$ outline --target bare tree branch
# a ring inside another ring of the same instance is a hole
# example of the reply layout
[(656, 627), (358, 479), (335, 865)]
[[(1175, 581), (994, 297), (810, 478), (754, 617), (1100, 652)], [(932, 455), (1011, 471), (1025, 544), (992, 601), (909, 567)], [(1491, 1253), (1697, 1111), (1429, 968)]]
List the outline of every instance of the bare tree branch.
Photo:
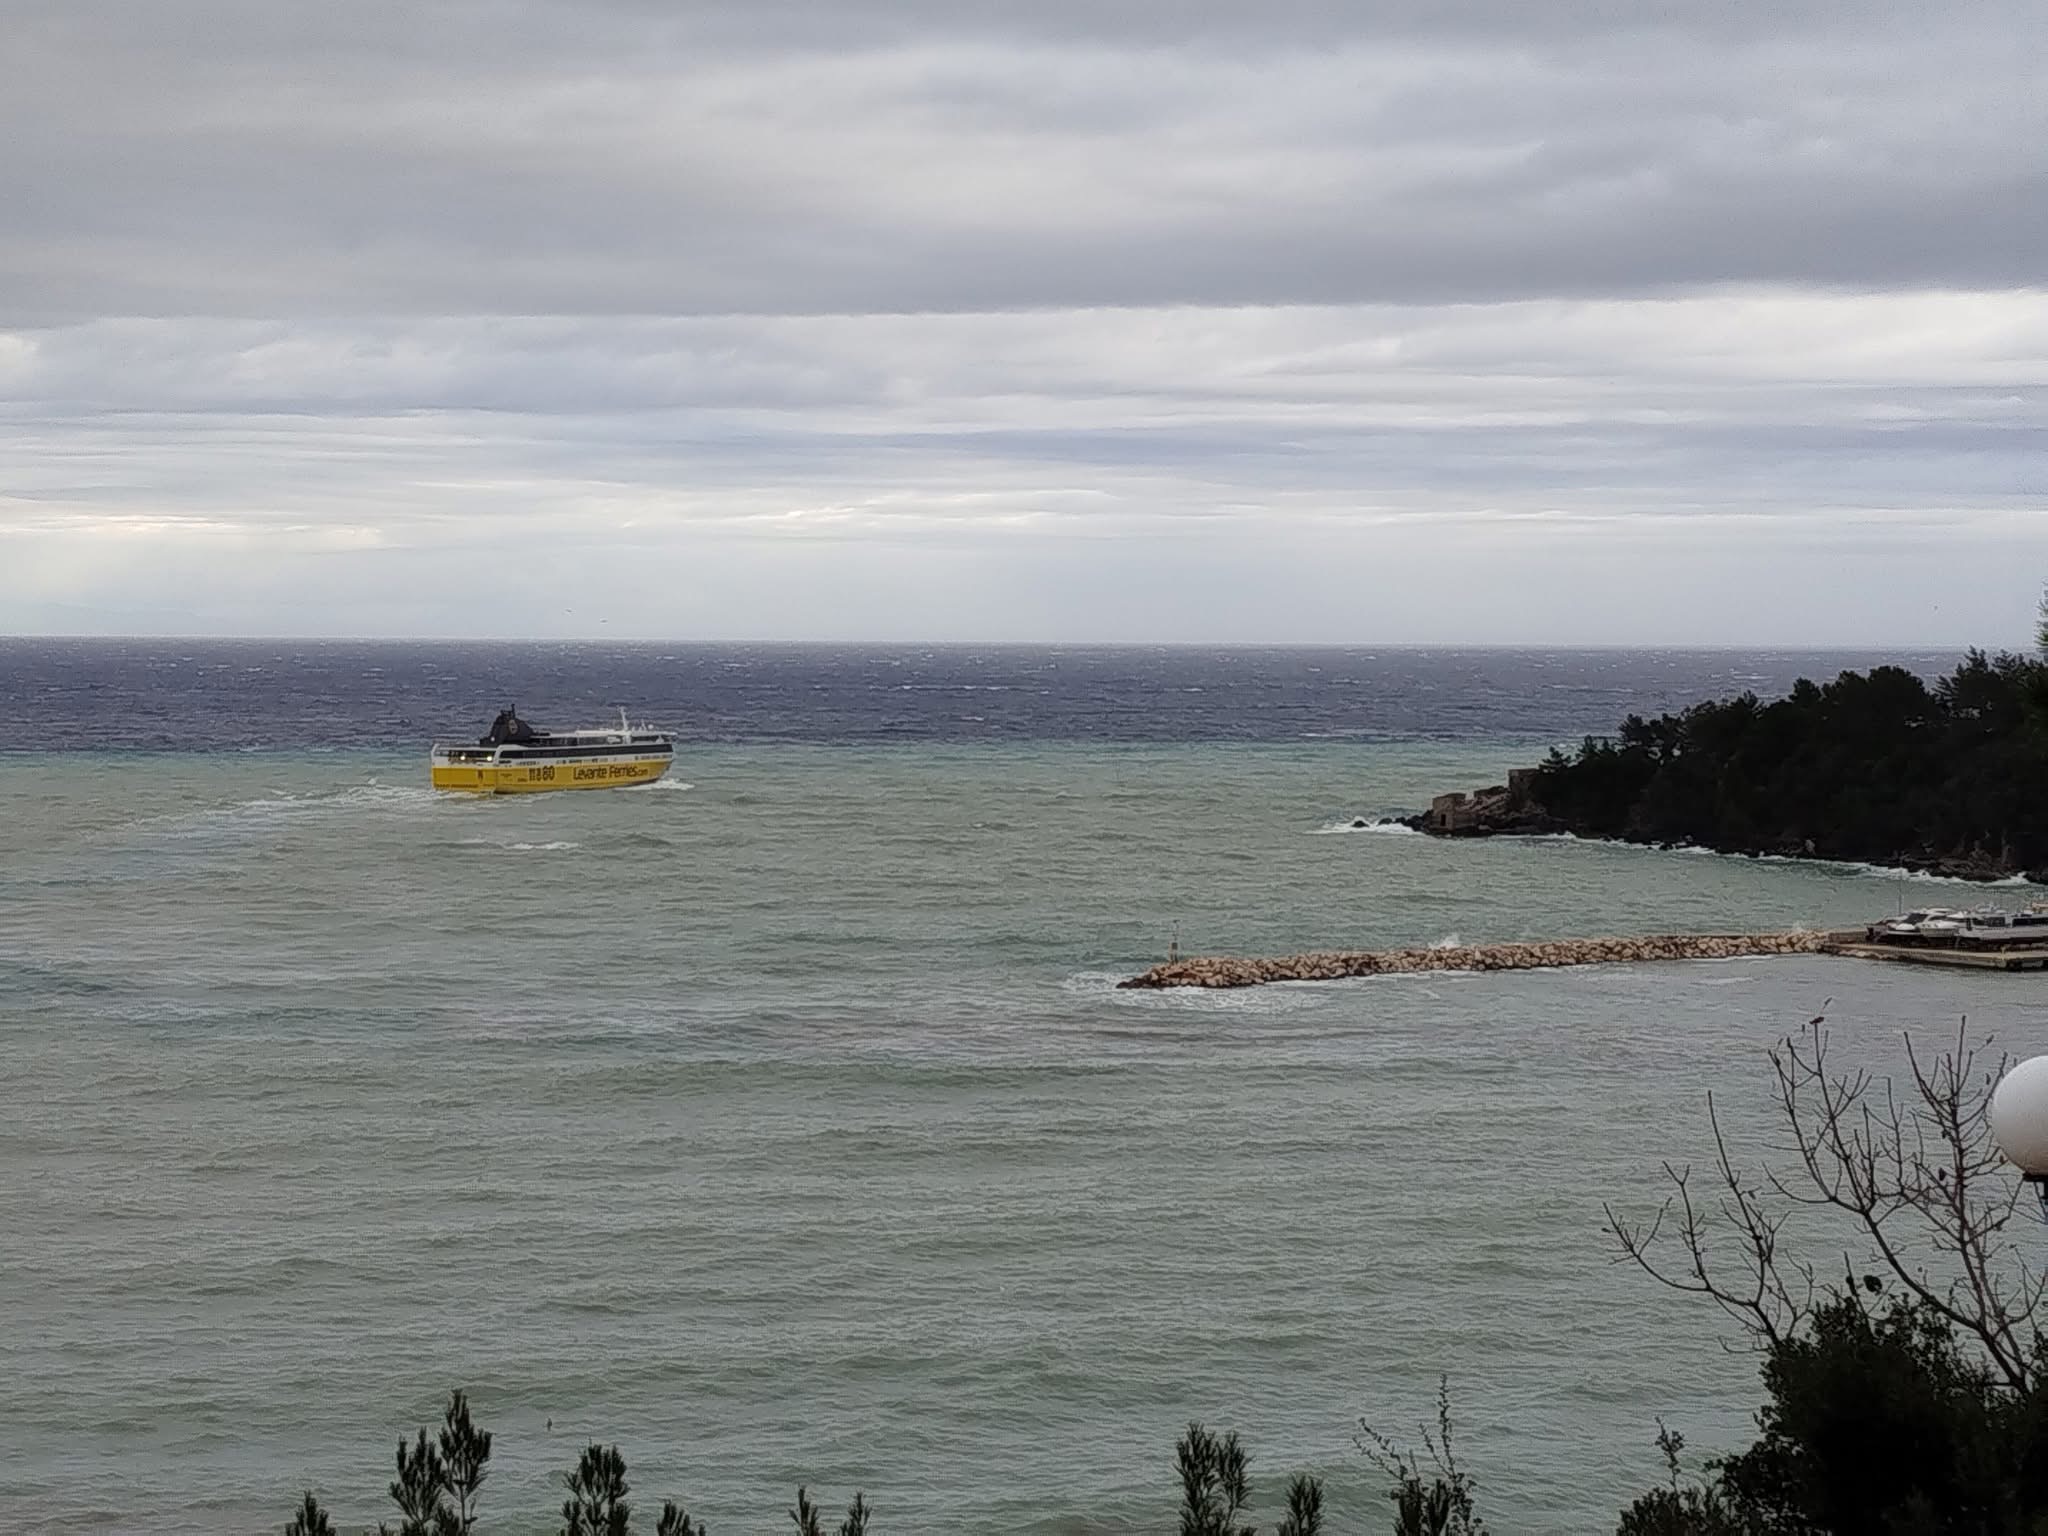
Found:
[(1908, 1096), (1866, 1071), (1838, 1072), (1831, 1064), (1825, 1014), (1768, 1052), (1790, 1167), (1750, 1182), (1734, 1166), (1711, 1094), (1707, 1100), (1719, 1190), (1709, 1205), (1696, 1198), (1689, 1168), (1664, 1167), (1673, 1191), (1648, 1224), (1630, 1224), (1606, 1207), (1607, 1226), (1621, 1253), (1667, 1287), (1709, 1297), (1761, 1346), (1775, 1344), (1796, 1330), (1812, 1310), (1817, 1291), (1814, 1266), (1788, 1258), (1780, 1243), (1785, 1224), (1799, 1207), (1825, 1207), (1848, 1215), (1878, 1261), (1905, 1293), (1978, 1341), (1993, 1370), (2014, 1388), (2025, 1389), (2033, 1374), (2048, 1275), (2007, 1231), (2021, 1204), (2021, 1187), (1988, 1134), (1989, 1102), (2006, 1060), (1991, 1061), (1960, 1024), (1954, 1047), (1929, 1061), (1906, 1039), (1912, 1091)]

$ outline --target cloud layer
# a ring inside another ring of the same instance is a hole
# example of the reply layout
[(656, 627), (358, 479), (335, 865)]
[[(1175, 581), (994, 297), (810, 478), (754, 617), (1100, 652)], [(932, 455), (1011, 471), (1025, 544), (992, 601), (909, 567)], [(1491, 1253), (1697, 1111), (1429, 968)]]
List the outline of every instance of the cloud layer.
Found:
[[(2018, 642), (2048, 555), (2041, 471), (2048, 369), (2048, 110), (2029, 69), (2048, 22), (2013, 5), (1958, 5), (1911, 18), (1875, 4), (1599, 6), (1099, 6), (464, 4), (97, 6), (23, 2), (0, 18), (0, 133), (29, 150), (0, 160), (0, 630), (1200, 639)], [(506, 611), (485, 594), (567, 583), (583, 594)]]

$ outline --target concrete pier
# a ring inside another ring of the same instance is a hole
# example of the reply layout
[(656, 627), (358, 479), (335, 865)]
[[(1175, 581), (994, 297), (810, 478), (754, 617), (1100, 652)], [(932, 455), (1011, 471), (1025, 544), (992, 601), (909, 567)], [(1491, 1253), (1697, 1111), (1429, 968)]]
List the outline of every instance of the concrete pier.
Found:
[(2048, 971), (2048, 947), (2040, 944), (2021, 944), (1971, 949), (1904, 946), (1853, 940), (1828, 945), (1828, 952), (1851, 957), (1921, 965), (2010, 972)]
[(1197, 957), (1170, 961), (1120, 983), (1120, 988), (1231, 988), (1286, 981), (1318, 981), (1377, 975), (1441, 971), (1521, 970), (1595, 964), (1724, 959), (1758, 956), (1836, 952), (1852, 935), (1846, 932), (1800, 931), (1758, 934), (1639, 936), (1361, 951), (1316, 952), (1283, 957)]

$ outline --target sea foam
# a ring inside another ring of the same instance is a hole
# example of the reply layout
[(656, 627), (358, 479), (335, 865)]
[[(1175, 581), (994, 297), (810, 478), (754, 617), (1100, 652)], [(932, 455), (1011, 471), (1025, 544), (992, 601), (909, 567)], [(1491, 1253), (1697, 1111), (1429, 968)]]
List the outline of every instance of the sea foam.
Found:
[(1422, 834), (1394, 816), (1383, 815), (1375, 817), (1351, 817), (1310, 829), (1310, 835), (1342, 835), (1356, 832), (1386, 835), (1415, 836)]

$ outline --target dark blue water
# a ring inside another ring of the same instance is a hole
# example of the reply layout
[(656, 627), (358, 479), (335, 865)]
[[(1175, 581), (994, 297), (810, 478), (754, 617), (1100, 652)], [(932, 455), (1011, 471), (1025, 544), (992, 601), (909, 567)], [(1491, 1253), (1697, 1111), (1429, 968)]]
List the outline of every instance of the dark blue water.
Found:
[(1240, 742), (1558, 739), (1611, 731), (1628, 712), (1652, 714), (1735, 693), (1782, 694), (1802, 675), (1821, 679), (1883, 659), (1933, 675), (1955, 663), (1952, 655), (1717, 651), (1539, 651), (1324, 648), (857, 647), (136, 641), (0, 640), (0, 751), (301, 749), (311, 744), (391, 748), (474, 734), (507, 702), (541, 724), (561, 727), (607, 720), (620, 705), (688, 741), (837, 743), (1023, 741)]

